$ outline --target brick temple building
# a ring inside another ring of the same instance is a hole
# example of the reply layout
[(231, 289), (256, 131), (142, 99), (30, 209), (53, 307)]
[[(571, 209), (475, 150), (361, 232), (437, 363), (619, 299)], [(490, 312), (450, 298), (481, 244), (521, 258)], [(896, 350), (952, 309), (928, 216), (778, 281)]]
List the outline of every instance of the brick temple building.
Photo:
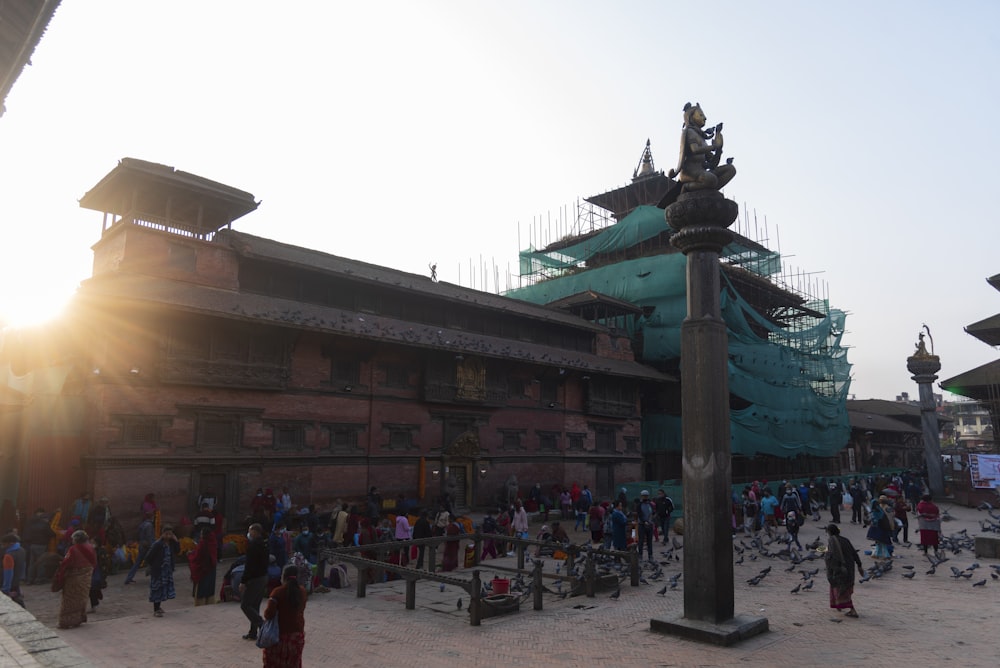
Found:
[(512, 474), (525, 492), (530, 484), (589, 484), (599, 495), (610, 496), (617, 482), (641, 479), (640, 393), (676, 383), (670, 375), (635, 362), (629, 338), (573, 314), (578, 308), (629, 309), (592, 294), (569, 300), (563, 309), (540, 306), (234, 231), (231, 224), (258, 207), (249, 193), (162, 165), (126, 158), (80, 200), (81, 206), (103, 213), (103, 226), (94, 250), (93, 276), (82, 285), (60, 328), (21, 344), (9, 337), (4, 353), (22, 379), (37, 375), (34, 395), (0, 416), (0, 429), (15, 471), (18, 507), (65, 506), (83, 489), (107, 496), (127, 527), (145, 493), (155, 492), (166, 518), (191, 513), (200, 492), (214, 491), (229, 522), (243, 521), (256, 488), (288, 488), (298, 505), (361, 498), (372, 485), (387, 499), (399, 494), (428, 502), (447, 489), (460, 506), (482, 506), (499, 498)]

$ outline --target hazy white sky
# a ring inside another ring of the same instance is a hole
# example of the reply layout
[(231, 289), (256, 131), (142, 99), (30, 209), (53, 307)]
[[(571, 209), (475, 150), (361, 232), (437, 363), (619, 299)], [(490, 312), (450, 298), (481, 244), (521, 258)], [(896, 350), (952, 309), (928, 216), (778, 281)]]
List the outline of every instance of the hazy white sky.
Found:
[(90, 0), (64, 3), (7, 101), (0, 123), (0, 214), (2, 241), (0, 319), (24, 320), (58, 308), (90, 273), (91, 245), (99, 238), (102, 214), (80, 209), (76, 201), (124, 156), (159, 162), (252, 192), (263, 204), (233, 226), (245, 232), (418, 273), (436, 261), (440, 279), (469, 285), (470, 262), (516, 268), (517, 245), (526, 246), (532, 221), (573, 211), (575, 200), (627, 183), (648, 137), (659, 170), (674, 165), (683, 103), (700, 101), (711, 123), (726, 121), (726, 148), (740, 171), (725, 193), (767, 223), (767, 244), (781, 249), (790, 268), (824, 284), (833, 305), (849, 312), (847, 336), (857, 398), (893, 398), (902, 391), (917, 393), (904, 365), (923, 322), (930, 326), (946, 378), (997, 358), (996, 351), (964, 333), (963, 327), (1000, 311), (1000, 296), (984, 280), (1000, 271), (996, 253), (994, 186), (1000, 137), (994, 117), (1000, 85), (1000, 5), (993, 2), (607, 2), (567, 1), (529, 2), (319, 2)]

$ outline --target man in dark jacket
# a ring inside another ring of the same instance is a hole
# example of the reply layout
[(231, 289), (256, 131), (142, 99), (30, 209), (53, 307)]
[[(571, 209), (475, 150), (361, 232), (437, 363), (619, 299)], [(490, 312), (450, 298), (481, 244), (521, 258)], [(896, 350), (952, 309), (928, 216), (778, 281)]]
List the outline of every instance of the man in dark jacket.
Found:
[(37, 563), (42, 555), (47, 552), (49, 540), (55, 537), (55, 533), (51, 528), (49, 519), (46, 517), (44, 508), (38, 508), (33, 516), (28, 522), (24, 532), (23, 541), (27, 549), (27, 584), (33, 584), (41, 580), (36, 577), (38, 572)]
[(250, 622), (250, 631), (242, 637), (248, 640), (256, 640), (258, 630), (263, 621), (259, 611), (259, 607), (263, 599), (268, 579), (269, 551), (262, 525), (257, 522), (249, 526), (247, 535), (248, 541), (244, 571), (239, 587), (241, 599), (241, 609)]
[[(428, 516), (427, 510), (422, 510), (419, 515), (418, 519), (413, 526), (412, 535), (413, 540), (432, 537), (432, 530)], [(418, 557), (416, 565), (416, 569), (422, 569), (423, 567), (426, 546), (420, 545), (418, 548)]]

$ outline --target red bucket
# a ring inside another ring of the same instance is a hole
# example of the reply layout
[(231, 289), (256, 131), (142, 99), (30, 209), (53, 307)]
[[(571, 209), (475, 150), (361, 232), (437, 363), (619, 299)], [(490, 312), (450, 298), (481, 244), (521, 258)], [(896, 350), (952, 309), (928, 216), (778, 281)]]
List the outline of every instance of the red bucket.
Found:
[(492, 579), (492, 591), (493, 595), (505, 595), (509, 593), (510, 583), (510, 579), (497, 578)]

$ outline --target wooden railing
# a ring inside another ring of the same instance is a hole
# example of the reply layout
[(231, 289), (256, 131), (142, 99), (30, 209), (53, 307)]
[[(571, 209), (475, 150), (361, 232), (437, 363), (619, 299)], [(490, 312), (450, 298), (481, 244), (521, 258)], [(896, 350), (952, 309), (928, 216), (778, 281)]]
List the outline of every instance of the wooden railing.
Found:
[[(627, 560), (631, 586), (639, 586), (640, 570), (638, 552), (634, 547), (626, 551), (607, 550), (585, 545), (561, 544), (556, 542), (480, 533), (476, 533), (377, 543), (337, 548), (327, 548), (320, 551), (319, 558), (329, 562), (339, 561), (353, 564), (357, 569), (356, 597), (365, 598), (370, 571), (374, 571), (375, 582), (381, 581), (384, 572), (394, 573), (404, 580), (406, 585), (405, 604), (408, 610), (415, 610), (416, 584), (420, 579), (451, 585), (469, 593), (470, 625), (479, 626), (483, 615), (483, 586), (480, 569), (474, 567), (471, 579), (436, 573), (436, 551), (442, 543), (472, 541), (475, 557), (473, 566), (480, 566), (483, 540), (496, 540), (514, 546), (516, 568), (491, 564), (490, 570), (531, 575), (530, 593), (533, 597), (533, 610), (543, 610), (544, 578), (560, 580), (568, 576), (581, 554), (586, 555), (581, 578), (582, 592), (575, 588), (570, 593), (594, 597), (598, 584), (595, 557), (606, 557)], [(533, 558), (531, 570), (525, 568), (525, 552), (530, 546), (566, 552), (566, 574), (543, 572), (543, 561)], [(409, 551), (411, 547), (426, 548), (426, 570), (384, 561), (389, 553)], [(360, 556), (359, 552), (375, 552), (376, 559)]]

